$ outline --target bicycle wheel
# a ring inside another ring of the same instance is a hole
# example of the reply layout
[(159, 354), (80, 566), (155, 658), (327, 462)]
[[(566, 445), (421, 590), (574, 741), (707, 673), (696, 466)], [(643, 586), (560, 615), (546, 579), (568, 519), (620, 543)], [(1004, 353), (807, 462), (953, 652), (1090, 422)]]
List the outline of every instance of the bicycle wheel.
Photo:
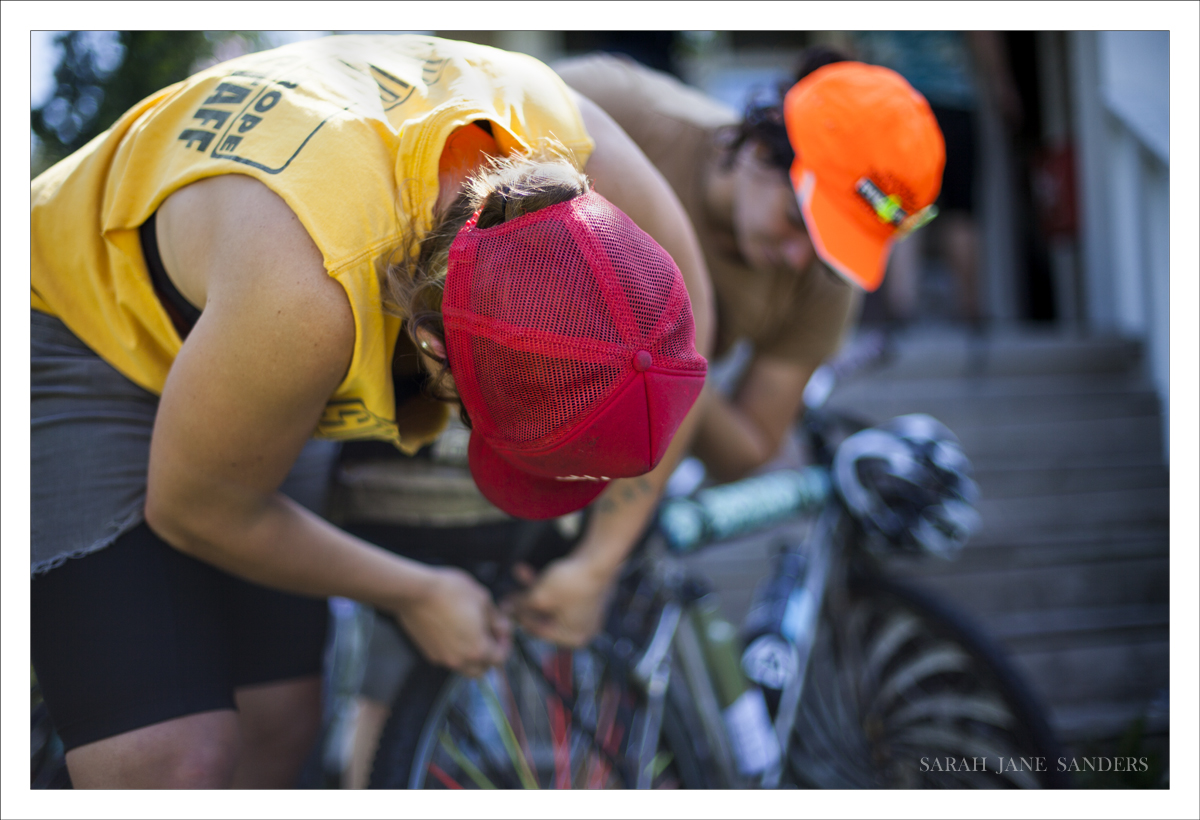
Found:
[(1057, 771), (1058, 748), (1040, 706), (998, 647), (957, 612), (929, 596), (871, 573), (854, 579), (842, 595), (834, 594), (822, 618), (788, 755), (789, 770), (796, 786), (824, 788), (1042, 788), (1067, 786), (1065, 775)]
[[(519, 635), (507, 663), (475, 681), (423, 664), (414, 671), (396, 703), (381, 738), (370, 781), (371, 788), (625, 788), (635, 786), (646, 710), (644, 701), (613, 654), (593, 648), (568, 651)], [(653, 788), (702, 788), (706, 783), (696, 745), (687, 737), (677, 708), (667, 700), (658, 741), (653, 755), (642, 755)]]

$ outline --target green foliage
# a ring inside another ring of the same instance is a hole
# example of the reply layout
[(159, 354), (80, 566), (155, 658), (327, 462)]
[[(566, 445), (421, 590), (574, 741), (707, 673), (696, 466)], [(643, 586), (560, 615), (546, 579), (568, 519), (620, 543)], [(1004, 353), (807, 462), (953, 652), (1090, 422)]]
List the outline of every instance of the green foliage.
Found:
[(56, 43), (63, 52), (54, 73), (56, 88), (52, 97), (42, 106), (31, 110), (31, 127), (40, 142), (39, 153), (33, 164), (34, 175), (75, 151), (112, 125), (123, 113), (148, 96), (188, 76), (216, 55), (225, 58), (262, 48), (265, 44), (257, 32), (143, 31), (97, 32), (93, 31), (69, 31), (56, 37)]

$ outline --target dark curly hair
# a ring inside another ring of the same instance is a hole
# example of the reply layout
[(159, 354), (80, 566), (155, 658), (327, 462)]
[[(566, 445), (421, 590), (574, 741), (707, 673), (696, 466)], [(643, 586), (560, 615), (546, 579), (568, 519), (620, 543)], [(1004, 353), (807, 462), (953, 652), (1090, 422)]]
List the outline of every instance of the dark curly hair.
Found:
[(725, 160), (726, 167), (731, 166), (739, 150), (748, 143), (760, 146), (764, 151), (763, 158), (768, 165), (787, 173), (796, 156), (788, 138), (783, 116), (782, 99), (793, 85), (817, 69), (830, 64), (850, 60), (848, 56), (834, 48), (822, 45), (806, 48), (798, 59), (795, 72), (790, 82), (780, 84), (776, 90), (776, 101), (769, 103), (752, 101), (746, 106), (741, 124), (731, 127), (725, 138), (726, 155)]

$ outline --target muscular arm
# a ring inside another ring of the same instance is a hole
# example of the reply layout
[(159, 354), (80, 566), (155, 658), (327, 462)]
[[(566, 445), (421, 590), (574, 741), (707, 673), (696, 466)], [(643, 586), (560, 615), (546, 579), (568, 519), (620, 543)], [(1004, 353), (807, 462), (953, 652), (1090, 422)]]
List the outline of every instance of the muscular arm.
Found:
[[(341, 531), (276, 492), (348, 367), (355, 337), (353, 317), (341, 287), (325, 273), (321, 255), (298, 220), (282, 200), (260, 183), (245, 176), (226, 176), (198, 182), (172, 195), (160, 209), (162, 232), (178, 274), (203, 301), (204, 311), (172, 367), (160, 402), (150, 451), (146, 519), (151, 528), (175, 548), (250, 580), (297, 593), (351, 597), (389, 609), (420, 634), (429, 597), (442, 598), (463, 579), (396, 556)], [(424, 645), (436, 660), (454, 666), (485, 654), (477, 635), (462, 646)], [(457, 590), (470, 599), (470, 587)]]
[[(698, 352), (708, 357), (715, 323), (710, 280), (694, 230), (680, 202), (664, 178), (620, 127), (599, 107), (580, 95), (577, 100), (587, 128), (597, 145), (585, 169), (594, 182), (596, 190), (620, 208), (667, 251), (679, 266), (691, 300)], [(651, 473), (639, 478), (614, 481), (595, 506), (591, 536), (581, 544), (581, 549), (591, 548), (591, 542), (613, 544), (614, 572), (646, 523), (671, 472), (688, 449), (708, 396), (706, 390), (679, 428), (661, 463)]]
[(802, 363), (786, 359), (763, 357), (753, 360), (736, 395), (731, 399), (716, 393), (711, 397), (693, 444), (693, 451), (705, 464), (709, 472), (720, 481), (736, 480), (767, 463), (778, 453), (785, 434), (800, 412), (804, 388), (819, 362)]
[[(682, 423), (659, 466), (642, 477), (614, 480), (594, 504), (589, 528), (571, 556), (550, 567), (517, 608), (526, 626), (546, 638), (568, 644), (583, 644), (598, 627), (603, 595), (652, 514), (668, 477), (688, 448), (700, 420), (709, 391), (705, 390)], [(595, 104), (576, 94), (586, 127), (596, 146), (584, 169), (593, 180), (596, 190), (632, 218), (670, 254), (681, 270), (692, 304), (697, 351), (709, 356), (714, 325), (711, 289), (702, 253), (687, 215), (668, 183), (617, 124)], [(587, 599), (590, 605), (573, 607), (579, 618), (563, 611), (573, 597), (577, 602)], [(556, 609), (562, 617), (546, 614)]]

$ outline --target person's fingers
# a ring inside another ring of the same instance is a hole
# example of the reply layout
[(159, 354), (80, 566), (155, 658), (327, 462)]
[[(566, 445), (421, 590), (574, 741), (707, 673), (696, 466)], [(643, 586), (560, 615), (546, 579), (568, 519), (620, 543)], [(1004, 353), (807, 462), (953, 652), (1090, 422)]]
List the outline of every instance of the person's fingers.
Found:
[(549, 642), (555, 643), (554, 636), (554, 624), (543, 621), (531, 621), (527, 622), (523, 622), (522, 626), (526, 632), (538, 639)]
[(507, 656), (507, 647), (505, 641), (488, 639), (477, 657), (477, 661), (487, 668), (499, 665), (503, 663)]
[(489, 623), (493, 637), (499, 640), (511, 637), (512, 631), (512, 621), (508, 614), (499, 608), (493, 608), (489, 613)]
[(534, 584), (537, 576), (536, 572), (529, 564), (523, 563), (517, 563), (512, 569), (512, 574), (515, 580), (523, 586), (528, 587)]
[(517, 600), (515, 595), (511, 594), (496, 603), (497, 611), (509, 619), (510, 622), (516, 618)]
[(498, 610), (493, 610), (491, 614), (490, 626), (492, 635), (500, 649), (503, 656), (506, 657), (511, 648), (512, 642), (512, 623), (508, 616)]
[(518, 623), (527, 629), (532, 625), (544, 629), (547, 624), (553, 623), (555, 619), (553, 613), (539, 607), (527, 596), (522, 596), (514, 602), (513, 614)]

